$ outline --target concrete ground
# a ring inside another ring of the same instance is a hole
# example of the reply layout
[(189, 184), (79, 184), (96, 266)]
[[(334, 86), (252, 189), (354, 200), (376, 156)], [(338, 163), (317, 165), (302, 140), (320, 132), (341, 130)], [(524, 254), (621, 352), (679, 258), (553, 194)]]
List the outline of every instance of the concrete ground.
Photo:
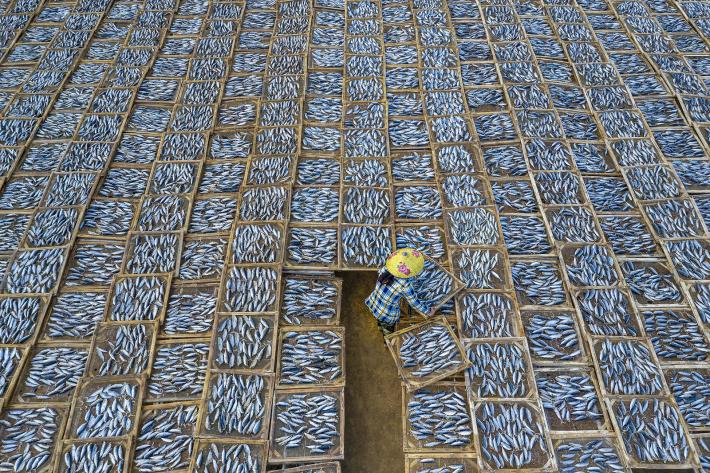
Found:
[(343, 279), (343, 295), (341, 309), (341, 323), (346, 329), (346, 390), (345, 460), (342, 464), (344, 473), (398, 473), (404, 471), (401, 408), (401, 384), (391, 355), (384, 346), (382, 337), (371, 314), (364, 301), (374, 287), (376, 272), (344, 272), (339, 274)]

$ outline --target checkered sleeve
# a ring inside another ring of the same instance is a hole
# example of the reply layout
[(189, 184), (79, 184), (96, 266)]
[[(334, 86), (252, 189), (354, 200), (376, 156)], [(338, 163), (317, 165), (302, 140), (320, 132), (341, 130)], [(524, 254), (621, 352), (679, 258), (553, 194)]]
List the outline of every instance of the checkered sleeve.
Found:
[(412, 307), (421, 312), (425, 314), (430, 310), (431, 306), (430, 302), (423, 301), (419, 299), (412, 285), (409, 281), (406, 281), (403, 286), (403, 293), (408, 302)]

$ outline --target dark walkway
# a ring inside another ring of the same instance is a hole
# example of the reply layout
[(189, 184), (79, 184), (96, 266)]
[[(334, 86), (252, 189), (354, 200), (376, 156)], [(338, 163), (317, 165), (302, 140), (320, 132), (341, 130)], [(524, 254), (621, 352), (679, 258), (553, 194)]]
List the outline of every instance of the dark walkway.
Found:
[(363, 302), (374, 286), (375, 272), (344, 272), (339, 274), (343, 279), (343, 291), (341, 323), (346, 327), (346, 412), (344, 473), (399, 473), (404, 471), (404, 460), (402, 450), (401, 385), (391, 356), (382, 343), (382, 338), (369, 311)]

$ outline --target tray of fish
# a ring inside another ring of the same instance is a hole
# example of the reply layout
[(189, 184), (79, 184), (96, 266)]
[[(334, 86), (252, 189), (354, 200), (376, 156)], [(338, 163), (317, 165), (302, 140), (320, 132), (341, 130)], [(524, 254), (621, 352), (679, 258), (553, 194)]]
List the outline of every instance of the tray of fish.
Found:
[(40, 327), (41, 327), (47, 309), (48, 301), (45, 297), (25, 295), (0, 295), (0, 318), (3, 322), (0, 326), (0, 344), (14, 345), (29, 344), (33, 343)]
[(633, 468), (657, 468), (661, 469), (676, 468), (691, 468), (694, 463), (694, 454), (685, 425), (675, 405), (664, 397), (637, 397), (627, 400), (607, 401), (609, 410), (615, 425), (615, 430), (620, 433), (624, 450), (628, 464)]
[(141, 405), (143, 385), (142, 379), (134, 377), (113, 377), (108, 380), (95, 377), (89, 377), (82, 380), (78, 386), (75, 400), (72, 409), (66, 437), (70, 439), (87, 439), (123, 437), (135, 433), (138, 427), (138, 417)]
[(277, 367), (277, 384), (279, 388), (298, 387), (305, 387), (313, 385), (326, 386), (342, 386), (345, 382), (345, 346), (344, 327), (325, 327), (321, 329), (312, 327), (289, 327), (279, 331), (279, 353)]
[(336, 461), (331, 462), (326, 462), (310, 463), (300, 466), (278, 470), (278, 473), (341, 473), (340, 462)]
[(475, 454), (471, 453), (407, 453), (405, 456), (405, 473), (478, 473), (479, 470)]
[(28, 473), (32, 472), (45, 473), (51, 471), (54, 455), (66, 422), (66, 410), (55, 407), (31, 407), (29, 408), (5, 408), (0, 419), (0, 423), (3, 427), (0, 433), (0, 462), (5, 470), (20, 473)]
[[(14, 252), (19, 246), (31, 219), (31, 214), (23, 213), (3, 213), (0, 216), (0, 250), (4, 253)], [(2, 180), (0, 180), (0, 185), (2, 184)]]
[[(430, 221), (441, 220), (443, 213), (440, 193), (437, 187), (433, 186), (397, 186), (394, 191), (395, 213), (395, 218), (399, 221)], [(353, 222), (356, 223), (369, 223), (367, 222)], [(383, 221), (380, 223), (387, 223)]]
[(688, 287), (689, 298), (691, 303), (694, 307), (704, 326), (710, 325), (710, 283), (699, 282), (697, 283), (689, 284)]
[(5, 182), (0, 195), (0, 209), (5, 210), (18, 210), (25, 209), (29, 210), (39, 205), (49, 181), (49, 176), (28, 176), (26, 177), (20, 177), (9, 179)]
[(62, 450), (57, 459), (56, 471), (65, 472), (87, 473), (91, 472), (102, 473), (123, 473), (128, 465), (130, 450), (129, 442), (124, 439), (111, 440), (97, 439), (89, 439), (85, 440), (79, 440), (63, 441)]
[(593, 288), (580, 290), (574, 294), (580, 314), (584, 323), (584, 327), (590, 334), (600, 336), (625, 336), (634, 337), (641, 336), (641, 332), (637, 313), (631, 303), (631, 299), (626, 290), (621, 288), (614, 287), (610, 288)]
[(677, 305), (683, 303), (684, 297), (679, 284), (663, 260), (641, 259), (629, 259), (620, 264), (625, 281), (634, 297), (635, 302), (639, 305)]
[(473, 439), (473, 428), (465, 386), (461, 383), (449, 382), (442, 382), (414, 391), (409, 391), (403, 386), (402, 400), (404, 453), (445, 451), (452, 452), (473, 452), (474, 448)]
[(573, 173), (569, 171), (563, 171), (559, 172), (541, 172), (535, 174), (535, 184), (540, 195), (541, 203), (547, 205), (557, 205), (580, 204), (584, 203), (584, 197), (582, 191), (582, 186), (579, 178)]
[(703, 235), (704, 231), (702, 227), (703, 218), (694, 204), (699, 202), (697, 197), (693, 199), (665, 200), (642, 206), (642, 208), (645, 212), (651, 227), (660, 238), (686, 238)]
[(395, 227), (396, 248), (414, 248), (424, 253), (431, 259), (440, 264), (448, 262), (445, 238), (446, 240), (444, 226), (436, 225), (408, 224), (402, 224)]
[(5, 275), (4, 286), (4, 292), (13, 294), (26, 293), (50, 293), (55, 291), (60, 281), (61, 274), (67, 259), (67, 251), (66, 247), (23, 250), (17, 251), (11, 261)]
[[(525, 148), (532, 169), (543, 171), (563, 171), (572, 169), (573, 158), (569, 148), (565, 143), (557, 140), (553, 140), (531, 139), (526, 141)], [(560, 188), (559, 184), (551, 180), (555, 178), (553, 174), (546, 186), (553, 189), (556, 187)], [(560, 179), (564, 182), (564, 175)]]
[(613, 473), (625, 473), (629, 471), (626, 465), (626, 460), (619, 447), (618, 440), (614, 437), (601, 434), (600, 435), (558, 439), (554, 441), (555, 454), (560, 473), (575, 473), (581, 471), (595, 471)]
[(321, 223), (338, 222), (340, 199), (339, 188), (323, 187), (301, 187), (293, 189), (290, 213), (291, 221), (310, 223)]
[[(83, 375), (88, 356), (88, 351), (86, 347), (76, 346), (38, 345), (29, 352), (21, 375), (14, 386), (14, 402), (23, 403), (54, 403), (69, 402), (79, 381)], [(13, 367), (6, 362), (13, 363), (13, 358), (21, 356), (21, 352), (16, 349), (4, 348), (3, 353), (3, 365), (9, 368)], [(4, 371), (9, 374), (8, 382), (12, 382), (12, 371)], [(5, 394), (9, 394), (12, 390), (8, 390)], [(15, 354), (10, 350), (16, 350)]]
[(471, 398), (476, 400), (493, 398), (504, 399), (517, 399), (532, 398), (535, 393), (534, 380), (532, 366), (524, 339), (499, 339), (501, 340), (479, 341), (475, 340), (467, 342), (465, 346), (466, 355), (470, 365), (466, 373), (467, 389)]
[(203, 401), (199, 431), (201, 437), (213, 437), (228, 438), (234, 440), (266, 440), (268, 436), (271, 411), (271, 405), (274, 383), (273, 374), (257, 374), (245, 371), (236, 371), (226, 372), (211, 370), (208, 375), (206, 396)]
[(230, 259), (233, 264), (266, 263), (279, 263), (282, 257), (284, 244), (284, 233), (283, 226), (279, 224), (244, 224), (238, 223), (235, 227), (231, 246)]
[(178, 272), (179, 279), (188, 281), (203, 280), (218, 280), (221, 276), (227, 249), (227, 238), (192, 238), (188, 237), (183, 240), (183, 245), (180, 257), (180, 266)]
[(110, 293), (107, 315), (107, 321), (151, 321), (156, 320), (161, 321), (164, 309), (167, 304), (168, 290), (171, 280), (170, 275), (160, 276), (118, 276), (114, 278)]
[(423, 270), (417, 277), (412, 279), (412, 286), (419, 299), (428, 303), (431, 309), (437, 311), (442, 310), (449, 313), (453, 312), (453, 301), (450, 300), (465, 286), (463, 282), (454, 276), (445, 268), (431, 258), (426, 257)]
[(103, 177), (98, 190), (98, 195), (102, 197), (111, 198), (139, 199), (147, 187), (150, 173), (150, 169), (143, 167), (123, 167), (111, 166)]
[(277, 320), (275, 315), (218, 315), (215, 324), (215, 332), (212, 340), (211, 365), (213, 369), (237, 369), (269, 372), (273, 370), (275, 358), (274, 354), (277, 340)]
[(601, 227), (612, 249), (617, 256), (652, 256), (658, 253), (658, 247), (645, 221), (640, 216), (632, 215), (623, 215), (619, 216), (602, 216), (599, 218)]
[(264, 221), (285, 220), (288, 215), (288, 205), (290, 192), (286, 187), (272, 186), (264, 187), (250, 187), (242, 191), (240, 211), (239, 218), (244, 221)]
[(297, 166), (295, 184), (306, 186), (316, 186), (320, 185), (333, 186), (340, 185), (341, 165), (340, 160), (324, 158), (310, 158), (302, 157), (299, 161)]
[(686, 310), (668, 309), (661, 309), (649, 311), (642, 311), (641, 314), (646, 334), (650, 339), (657, 357), (665, 365), (675, 363), (684, 363), (707, 360), (710, 350), (710, 346), (701, 324), (692, 312)]
[(629, 182), (629, 187), (636, 197), (641, 200), (656, 200), (677, 198), (683, 196), (683, 186), (672, 169), (668, 166), (654, 165), (652, 166), (624, 168), (625, 174)]
[(203, 389), (208, 363), (209, 341), (204, 339), (187, 339), (183, 341), (164, 341), (157, 344), (145, 395), (145, 402), (167, 402), (197, 400), (202, 398)]
[(422, 388), (461, 371), (469, 367), (470, 363), (466, 357), (463, 347), (444, 316), (417, 324), (386, 336), (385, 341), (394, 359), (400, 376), (409, 391)]
[(215, 133), (211, 139), (210, 143), (209, 154), (209, 159), (222, 160), (244, 158), (248, 157), (252, 150), (253, 134), (249, 131), (242, 131), (233, 133)]
[(552, 248), (546, 227), (542, 218), (535, 216), (526, 216), (502, 215), (500, 218), (501, 227), (506, 246), (507, 251), (509, 255), (540, 255), (544, 256), (552, 253)]
[(42, 207), (63, 207), (87, 204), (90, 196), (95, 186), (99, 180), (98, 173), (87, 173), (76, 172), (72, 173), (53, 173), (52, 177), (42, 200)]
[(261, 312), (274, 312), (278, 301), (281, 272), (280, 267), (268, 265), (264, 266), (231, 266), (224, 271), (222, 285), (220, 311), (227, 312), (252, 313)]
[(451, 255), (453, 270), (457, 278), (469, 289), (510, 289), (511, 285), (506, 262), (507, 258), (505, 253), (497, 249), (484, 249), (465, 248), (455, 251)]
[[(339, 124), (342, 117), (342, 101), (340, 97), (341, 93), (336, 93), (337, 96), (325, 97), (319, 95), (306, 97), (304, 108), (304, 120), (311, 123), (324, 124), (328, 123)], [(327, 84), (324, 84), (328, 90), (318, 90), (327, 94), (340, 90), (340, 78), (336, 75), (336, 80)], [(315, 55), (321, 54), (316, 51)]]
[(114, 376), (141, 375), (149, 369), (149, 361), (153, 352), (155, 341), (155, 324), (148, 322), (130, 322), (126, 323), (101, 323), (97, 325), (90, 355), (85, 375), (92, 377), (97, 376)]
[(23, 240), (23, 247), (30, 248), (57, 246), (69, 244), (75, 232), (82, 209), (79, 207), (67, 207), (63, 208), (47, 208), (37, 209), (28, 228)]
[(447, 239), (450, 244), (467, 245), (496, 245), (502, 242), (499, 227), (494, 209), (478, 207), (470, 209), (450, 210), (446, 212), (445, 225), (447, 232)]
[(338, 228), (318, 226), (310, 224), (304, 224), (300, 226), (290, 226), (288, 230), (286, 263), (287, 267), (310, 268), (318, 269), (327, 268), (336, 268), (338, 264)]
[(553, 238), (560, 242), (593, 243), (598, 242), (602, 240), (602, 235), (591, 209), (581, 206), (569, 206), (565, 207), (549, 207), (545, 212), (551, 231)]
[(248, 166), (248, 177), (246, 181), (246, 185), (271, 185), (281, 183), (290, 183), (293, 179), (293, 170), (296, 160), (294, 156), (276, 157), (269, 156), (265, 157), (252, 157)]
[(268, 446), (262, 441), (230, 441), (198, 439), (195, 448), (194, 460), (189, 471), (193, 473), (239, 473), (243, 472), (254, 473), (266, 473)]
[(512, 281), (520, 306), (552, 306), (563, 305), (568, 302), (567, 292), (563, 280), (561, 271), (557, 262), (553, 260), (513, 260), (511, 264)]
[(538, 311), (523, 311), (521, 315), (530, 354), (533, 364), (542, 366), (546, 365), (557, 366), (560, 362), (586, 364), (586, 357), (580, 331), (577, 325), (575, 312), (568, 310), (552, 310), (546, 309)]
[(150, 181), (150, 192), (154, 194), (188, 194), (192, 192), (196, 186), (201, 168), (201, 162), (173, 162), (155, 163)]
[(289, 325), (338, 325), (340, 320), (340, 314), (342, 291), (342, 279), (330, 277), (310, 276), (303, 274), (289, 274), (284, 277), (281, 294), (280, 315), (279, 322), (280, 326)]
[(198, 406), (191, 404), (170, 404), (143, 409), (140, 427), (137, 432), (132, 471), (139, 473), (151, 473), (157, 471), (168, 471), (183, 470), (189, 466), (192, 456), (195, 440), (195, 433), (198, 416)]
[(176, 270), (179, 262), (179, 255), (182, 244), (182, 232), (159, 232), (145, 233), (141, 232), (129, 234), (126, 254), (123, 266), (124, 272), (131, 274), (142, 274), (171, 273)]
[(134, 202), (115, 199), (108, 199), (94, 198), (91, 203), (84, 213), (79, 229), (79, 234), (83, 236), (117, 238), (125, 236), (129, 231), (133, 218), (137, 211), (137, 204)]
[(599, 392), (594, 374), (589, 369), (535, 369), (535, 376), (539, 395), (550, 431), (578, 432), (583, 431), (603, 431), (612, 428), (607, 423)]
[(435, 180), (435, 172), (431, 154), (427, 153), (422, 153), (421, 152), (407, 152), (393, 153), (391, 164), (392, 168), (392, 176), (395, 181), (405, 182), (414, 181), (424, 181), (431, 182)]
[(226, 196), (211, 196), (195, 199), (190, 218), (188, 230), (191, 234), (208, 234), (228, 232), (231, 228), (236, 215), (237, 205), (237, 201), (236, 197)]
[(665, 377), (676, 403), (689, 430), (707, 432), (710, 428), (710, 411), (708, 401), (710, 397), (710, 368), (699, 366), (684, 366), (677, 369), (664, 370)]
[(203, 170), (198, 189), (198, 194), (202, 195), (214, 193), (217, 194), (238, 192), (243, 180), (246, 164), (243, 160), (237, 160), (233, 161), (225, 161), (209, 162), (203, 166)]
[(97, 323), (103, 320), (108, 293), (104, 291), (61, 291), (53, 300), (47, 320), (42, 330), (42, 339), (46, 341), (90, 341)]
[(571, 286), (581, 287), (600, 286), (614, 286), (619, 284), (622, 279), (613, 253), (607, 245), (597, 244), (587, 244), (583, 245), (569, 244), (560, 249), (561, 258), (566, 271), (567, 279)]
[(316, 390), (278, 390), (274, 397), (272, 421), (269, 448), (269, 463), (299, 463), (323, 460), (338, 460), (344, 458), (345, 407), (344, 396), (344, 387), (320, 388)]
[(384, 265), (388, 256), (393, 250), (393, 238), (392, 229), (387, 226), (368, 226), (340, 225), (340, 260), (342, 269), (378, 268)]
[(710, 240), (706, 239), (689, 239), (663, 242), (668, 256), (680, 277), (685, 280), (705, 280), (710, 279)]
[(343, 184), (358, 186), (359, 192), (363, 192), (365, 187), (375, 187), (380, 188), (387, 187), (390, 182), (388, 165), (384, 160), (378, 159), (354, 159), (344, 162)]
[(457, 308), (456, 312), (459, 332), (462, 340), (472, 339), (487, 338), (518, 337), (522, 336), (522, 329), (519, 323), (517, 315), (518, 311), (516, 302), (512, 297), (504, 293), (490, 292), (472, 292), (466, 291), (457, 296), (456, 300)]
[(476, 175), (470, 174), (454, 174), (443, 177), (442, 186), (442, 198), (444, 206), (448, 208), (477, 207), (491, 205), (492, 201), (486, 188), (487, 186), (485, 181)]
[(544, 426), (544, 420), (536, 405), (525, 401), (486, 401), (479, 404), (473, 409), (478, 443), (479, 459), (485, 469), (492, 471), (554, 471), (551, 445)]
[(342, 207), (343, 205), (342, 217), (342, 221), (346, 223), (377, 225), (388, 224), (392, 218), (391, 199), (390, 192), (385, 189), (381, 189), (354, 187), (346, 187), (343, 190)]
[(615, 395), (665, 395), (667, 391), (657, 359), (650, 343), (643, 339), (624, 337), (609, 337), (595, 340), (592, 347), (595, 365), (602, 390), (606, 396)]
[[(0, 372), (3, 373), (2, 378), (0, 378), (0, 399), (5, 398), (9, 398), (13, 391), (16, 384), (21, 376), (21, 369), (28, 350), (22, 347), (0, 347)], [(2, 407), (2, 403), (0, 400), (0, 410)]]
[(710, 468), (710, 435), (706, 434), (696, 434), (692, 436), (698, 456), (700, 465), (702, 469)]

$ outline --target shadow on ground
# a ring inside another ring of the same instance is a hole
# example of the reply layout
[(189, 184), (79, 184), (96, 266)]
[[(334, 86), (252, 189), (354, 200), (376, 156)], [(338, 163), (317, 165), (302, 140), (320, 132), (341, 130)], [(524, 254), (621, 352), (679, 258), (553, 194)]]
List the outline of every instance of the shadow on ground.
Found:
[(383, 340), (374, 319), (363, 302), (374, 286), (376, 272), (344, 272), (339, 274), (343, 279), (343, 293), (341, 311), (341, 324), (346, 327), (346, 391), (345, 460), (342, 464), (344, 473), (399, 473), (404, 471), (401, 410), (401, 384), (391, 355), (384, 347)]

